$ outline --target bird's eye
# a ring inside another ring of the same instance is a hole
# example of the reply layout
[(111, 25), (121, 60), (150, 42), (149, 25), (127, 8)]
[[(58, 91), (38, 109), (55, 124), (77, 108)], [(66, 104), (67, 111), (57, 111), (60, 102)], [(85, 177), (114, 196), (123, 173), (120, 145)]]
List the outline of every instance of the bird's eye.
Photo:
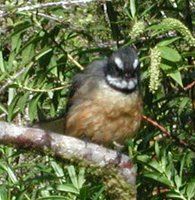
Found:
[(115, 66), (115, 71), (120, 75), (122, 75), (124, 73), (123, 70), (116, 65)]

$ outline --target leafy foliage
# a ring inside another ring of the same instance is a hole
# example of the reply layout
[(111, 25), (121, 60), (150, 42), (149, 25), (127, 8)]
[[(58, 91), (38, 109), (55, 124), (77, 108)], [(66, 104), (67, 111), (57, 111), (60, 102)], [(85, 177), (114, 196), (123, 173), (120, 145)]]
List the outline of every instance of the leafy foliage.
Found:
[[(194, 30), (195, 18), (194, 13), (195, 5), (193, 0), (137, 1), (131, 0), (127, 1), (121, 0), (110, 2), (104, 2), (92, 1), (87, 4), (58, 5), (54, 3), (50, 6), (42, 6), (49, 1), (13, 1), (9, 0), (0, 4), (1, 41), (0, 46), (0, 113), (2, 119), (27, 124), (42, 118), (58, 116), (65, 109), (68, 90), (72, 76), (93, 60), (102, 58), (108, 55), (117, 48), (117, 43), (132, 44), (136, 46), (139, 53), (141, 69), (141, 89), (143, 97), (145, 121), (137, 137), (128, 143), (129, 151), (138, 165), (138, 175), (137, 179), (138, 191), (138, 199), (195, 199), (195, 170), (194, 166), (195, 156), (195, 90), (194, 86), (195, 74), (194, 66), (195, 46)], [(31, 155), (25, 156), (26, 152), (16, 151), (9, 147), (1, 147), (0, 182), (0, 199), (107, 199), (101, 182), (89, 181), (85, 169), (78, 169), (67, 164), (65, 168), (59, 162), (48, 157), (41, 158)], [(35, 162), (28, 160), (28, 156), (33, 158)], [(41, 5), (37, 8), (33, 8), (34, 5)]]
[(58, 161), (51, 158), (47, 156), (41, 156), (39, 155), (35, 157), (32, 153), (17, 151), (9, 147), (5, 147), (1, 146), (1, 154), (6, 156), (2, 156), (1, 160), (0, 169), (1, 184), (0, 187), (0, 197), (5, 200), (8, 199), (58, 199), (72, 200), (73, 199), (88, 199), (90, 198), (94, 200), (101, 199), (105, 199), (105, 195), (103, 194), (104, 188), (102, 184), (98, 180), (94, 180), (86, 181), (85, 177), (88, 177), (85, 173), (85, 169), (81, 168), (77, 171), (74, 166), (70, 165), (64, 165)]

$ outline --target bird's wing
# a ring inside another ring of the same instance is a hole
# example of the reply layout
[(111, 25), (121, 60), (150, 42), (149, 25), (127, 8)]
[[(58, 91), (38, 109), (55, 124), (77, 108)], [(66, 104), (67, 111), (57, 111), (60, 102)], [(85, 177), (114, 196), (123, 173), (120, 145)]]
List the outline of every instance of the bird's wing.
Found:
[(86, 84), (88, 84), (89, 81), (90, 83), (89, 88), (92, 89), (93, 87), (97, 87), (96, 85), (97, 81), (102, 81), (100, 80), (104, 79), (104, 69), (107, 64), (107, 59), (103, 59), (105, 60), (100, 60), (92, 62), (91, 64), (87, 66), (85, 70), (80, 73), (77, 74), (73, 79), (72, 85), (70, 88), (69, 92), (69, 96), (66, 108), (66, 113), (67, 113), (73, 102), (72, 103), (72, 98), (79, 89)]

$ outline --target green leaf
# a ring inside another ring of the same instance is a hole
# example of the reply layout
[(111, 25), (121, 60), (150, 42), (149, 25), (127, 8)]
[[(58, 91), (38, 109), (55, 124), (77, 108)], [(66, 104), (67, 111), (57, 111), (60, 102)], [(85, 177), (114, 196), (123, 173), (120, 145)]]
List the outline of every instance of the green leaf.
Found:
[(155, 6), (155, 4), (151, 4), (153, 5), (146, 7), (143, 11), (140, 16), (144, 16), (145, 17), (148, 13), (152, 12), (151, 11)]
[(134, 19), (136, 12), (135, 0), (130, 0), (130, 8), (131, 14)]
[(160, 173), (163, 173), (164, 171), (162, 168), (161, 164), (155, 160), (152, 160), (152, 158), (148, 156), (144, 155), (140, 155), (136, 157), (137, 162), (141, 162), (142, 164), (146, 165), (152, 169)]
[(175, 190), (171, 191), (167, 192), (167, 193), (166, 197), (179, 199), (186, 200), (188, 200), (184, 197), (183, 196), (183, 195), (178, 192), (180, 191), (176, 191)]
[(85, 173), (85, 168), (80, 168), (78, 176), (78, 186), (80, 190), (82, 188), (84, 183), (85, 183), (85, 175), (84, 177)]
[(195, 57), (195, 51), (190, 51), (192, 52), (184, 52), (183, 51), (182, 56), (187, 57)]
[(11, 180), (13, 184), (17, 184), (18, 182), (17, 178), (14, 173), (12, 169), (8, 166), (3, 164), (4, 163), (0, 163), (0, 167), (6, 171), (8, 175), (8, 176)]
[(155, 152), (158, 158), (160, 158), (160, 151), (159, 146), (157, 142), (155, 142)]
[(173, 158), (171, 152), (167, 152), (169, 153), (163, 157), (165, 169), (166, 178), (167, 177), (170, 181), (175, 172), (175, 169), (173, 163)]
[(162, 41), (157, 44), (158, 47), (165, 46), (166, 46), (176, 41), (182, 37), (174, 37), (176, 38), (167, 39)]
[(64, 175), (64, 171), (63, 170), (57, 162), (53, 161), (50, 162), (53, 169), (54, 170), (57, 177), (63, 177)]
[(178, 52), (178, 51), (169, 47), (165, 46), (160, 46), (158, 47), (161, 53), (162, 58), (163, 58), (172, 62), (179, 62), (181, 60), (181, 56)]
[(14, 31), (12, 35), (10, 36), (16, 35), (14, 34), (18, 34), (21, 33), (19, 34), (26, 32), (24, 31), (28, 31), (28, 29), (33, 25), (29, 22), (31, 21), (27, 19), (25, 20), (20, 20), (18, 19), (14, 25)]
[(158, 182), (163, 183), (163, 184), (168, 186), (171, 187), (172, 185), (172, 183), (168, 180), (170, 179), (166, 179), (168, 178), (164, 176), (164, 174), (156, 172), (152, 171), (154, 172), (145, 172), (143, 175), (143, 176), (151, 179)]
[(11, 39), (12, 51), (14, 51), (14, 49), (17, 53), (21, 45), (21, 34), (19, 33), (16, 34), (13, 34), (12, 38)]
[(41, 197), (37, 199), (40, 200), (70, 200), (70, 197), (66, 197), (63, 195), (64, 196), (54, 195), (50, 195), (46, 197)]
[(25, 111), (25, 107), (26, 107), (29, 95), (29, 92), (26, 92), (23, 96), (22, 94), (18, 101), (17, 105), (22, 113), (23, 112)]
[(36, 57), (36, 60), (38, 60), (44, 56), (52, 52), (54, 50), (51, 48), (47, 48), (45, 49), (44, 49), (40, 52), (39, 53)]
[(186, 192), (188, 199), (193, 199), (191, 198), (195, 197), (195, 178), (192, 178), (187, 184), (186, 188)]
[(25, 65), (28, 64), (29, 60), (30, 62), (34, 56), (34, 44), (29, 44), (22, 52), (22, 58), (21, 65)]
[(13, 64), (15, 60), (16, 56), (16, 55), (15, 51), (12, 51), (9, 56), (8, 63), (8, 70), (11, 70), (9, 71), (13, 70), (13, 66), (15, 66)]
[(1, 109), (4, 113), (8, 114), (8, 112), (4, 105), (0, 103), (0, 111)]
[(136, 158), (137, 161), (140, 162), (144, 163), (148, 163), (151, 159), (148, 155), (138, 155)]
[(179, 106), (178, 113), (178, 114), (180, 117), (181, 113), (186, 111), (185, 108), (186, 107), (189, 102), (190, 104), (191, 99), (188, 97), (183, 97)]
[(79, 194), (79, 191), (76, 189), (78, 188), (76, 188), (71, 184), (60, 184), (62, 185), (57, 185), (56, 188), (59, 192), (60, 191), (69, 192), (75, 194)]
[(31, 121), (33, 121), (37, 116), (37, 108), (39, 99), (41, 95), (36, 95), (38, 96), (33, 97), (30, 102), (29, 105), (29, 116)]
[[(181, 177), (176, 173), (174, 175), (174, 181), (177, 188), (178, 190), (182, 185), (182, 177)], [(176, 172), (176, 170), (174, 171)]]
[(79, 190), (80, 189), (79, 186), (76, 173), (75, 168), (75, 167), (71, 165), (71, 166), (68, 167), (68, 172), (73, 185), (75, 185), (73, 186)]
[(9, 94), (8, 101), (8, 106), (9, 104), (8, 109), (8, 120), (9, 122), (12, 121), (12, 120), (19, 110), (18, 106), (17, 108), (17, 103), (20, 96), (18, 95), (16, 95), (16, 91), (15, 88), (9, 88), (9, 91), (8, 96)]
[(180, 71), (177, 70), (171, 73), (169, 73), (169, 76), (177, 83), (182, 87), (183, 87), (183, 85)]
[(3, 58), (2, 51), (0, 51), (0, 70), (3, 74), (5, 71), (4, 62)]
[(99, 191), (95, 193), (93, 199), (91, 200), (98, 200), (102, 199), (101, 196), (104, 191), (105, 191), (105, 187), (103, 187), (105, 186), (101, 187)]
[(174, 67), (176, 66), (171, 66), (167, 64), (162, 64), (162, 62), (160, 66), (161, 68), (164, 72), (165, 72), (167, 76), (169, 76), (177, 83), (182, 87), (183, 87), (183, 84), (181, 75), (180, 71), (176, 68)]
[(0, 200), (7, 200), (8, 199), (7, 195), (7, 191), (6, 186), (2, 185), (0, 187)]

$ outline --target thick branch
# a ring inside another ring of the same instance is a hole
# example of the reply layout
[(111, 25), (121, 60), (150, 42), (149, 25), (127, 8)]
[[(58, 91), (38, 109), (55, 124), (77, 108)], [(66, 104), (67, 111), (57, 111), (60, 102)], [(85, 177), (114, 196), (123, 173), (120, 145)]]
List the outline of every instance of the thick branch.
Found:
[(52, 151), (53, 154), (63, 159), (82, 161), (82, 162), (91, 163), (91, 164), (101, 168), (113, 168), (117, 171), (119, 176), (120, 176), (124, 179), (126, 183), (133, 185), (135, 184), (135, 170), (129, 157), (125, 155), (121, 155), (121, 159), (119, 163), (116, 151), (111, 150), (95, 144), (91, 143), (86, 143), (81, 140), (71, 137), (54, 133), (52, 132), (48, 133), (47, 131), (39, 129), (23, 127), (18, 126), (8, 123), (4, 122), (0, 122), (0, 143), (5, 144), (13, 144), (23, 148), (29, 148), (43, 151), (48, 150)]

